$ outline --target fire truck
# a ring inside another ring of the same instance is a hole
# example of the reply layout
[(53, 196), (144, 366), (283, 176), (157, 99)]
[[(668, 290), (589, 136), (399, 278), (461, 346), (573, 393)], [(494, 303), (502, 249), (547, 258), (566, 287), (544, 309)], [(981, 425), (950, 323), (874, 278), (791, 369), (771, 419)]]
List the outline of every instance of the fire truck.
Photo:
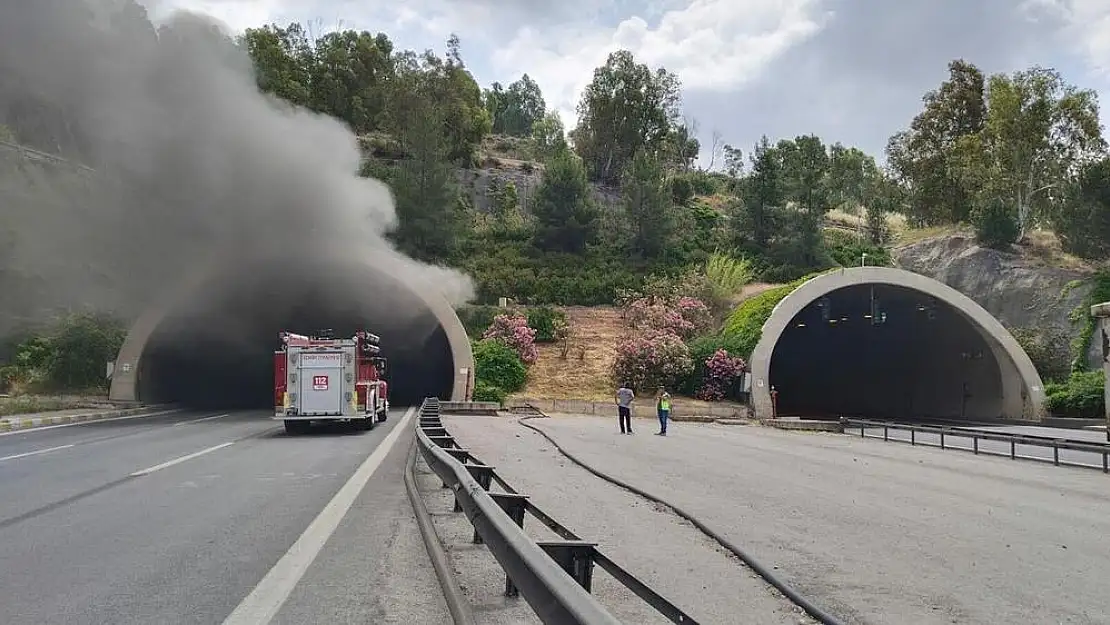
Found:
[(386, 420), (389, 406), (385, 376), (386, 359), (380, 356), (380, 337), (360, 330), (352, 338), (333, 338), (331, 331), (322, 331), (310, 337), (283, 331), (279, 333), (281, 348), (274, 352), (275, 398), (275, 420), (282, 420), (288, 434), (306, 433), (313, 422), (347, 422), (367, 431), (377, 423)]

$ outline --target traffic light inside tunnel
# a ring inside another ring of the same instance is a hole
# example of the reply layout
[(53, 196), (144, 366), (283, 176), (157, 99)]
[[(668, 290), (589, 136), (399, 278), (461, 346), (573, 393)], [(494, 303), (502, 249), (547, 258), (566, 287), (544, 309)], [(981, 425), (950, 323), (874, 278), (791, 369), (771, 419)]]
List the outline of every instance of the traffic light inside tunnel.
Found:
[(180, 305), (161, 322), (146, 345), (139, 365), (138, 396), (145, 403), (173, 403), (196, 408), (273, 409), (274, 395), (273, 352), (279, 348), (279, 332), (284, 330), (305, 335), (328, 329), (338, 336), (349, 336), (361, 329), (380, 335), (382, 354), (387, 360), (387, 377), (393, 406), (417, 404), (426, 396), (451, 397), (454, 366), (445, 330), (431, 310), (415, 294), (385, 276), (362, 270), (323, 264), (300, 264), (295, 267), (262, 264), (239, 269), (202, 287), (194, 297)]
[(1002, 371), (989, 343), (977, 327), (954, 307), (913, 289), (885, 284), (859, 284), (835, 290), (812, 302), (791, 320), (774, 347), (770, 365), (769, 383), (775, 389), (778, 416), (883, 418), (888, 419), (995, 419), (1003, 413)]

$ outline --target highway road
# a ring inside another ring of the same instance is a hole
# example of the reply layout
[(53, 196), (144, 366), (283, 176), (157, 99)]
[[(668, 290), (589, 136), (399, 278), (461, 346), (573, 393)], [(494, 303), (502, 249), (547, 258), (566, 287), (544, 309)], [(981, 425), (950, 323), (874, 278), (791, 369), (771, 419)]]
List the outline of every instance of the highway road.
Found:
[(190, 412), (88, 423), (0, 435), (0, 587), (0, 622), (6, 625), (41, 624), (119, 625), (156, 623), (239, 624), (252, 623), (450, 623), (450, 619), (405, 494), (402, 474), (412, 436), (409, 415), (395, 410), (388, 421), (368, 433), (329, 429), (291, 438), (263, 412), (210, 413)]
[[(1103, 586), (1110, 569), (1110, 499), (1106, 495), (1109, 478), (1100, 471), (1047, 465), (842, 435), (787, 432), (758, 427), (672, 423), (666, 437), (650, 436), (652, 420), (640, 419), (636, 437), (620, 436), (615, 419), (581, 416), (529, 420), (578, 457), (605, 472), (674, 503), (729, 538), (821, 606), (853, 625), (932, 625), (1013, 623), (1110, 625), (1110, 602)], [(521, 449), (551, 452), (550, 445), (525, 445), (520, 439), (539, 436), (519, 425), (513, 436), (509, 418), (449, 417), (444, 423), (468, 445), (481, 446), (484, 460), (494, 464), (515, 485), (589, 536), (605, 538), (604, 547), (647, 576), (700, 576), (674, 557), (652, 570), (647, 561), (681, 538), (660, 521), (639, 521), (640, 514), (618, 498), (601, 500), (569, 477), (536, 473), (536, 465)], [(678, 604), (709, 613), (721, 602), (703, 597), (696, 586), (681, 593), (683, 581), (656, 580)], [(653, 534), (662, 545), (637, 554), (638, 536)], [(585, 509), (576, 515), (556, 503), (572, 497)], [(609, 534), (617, 522), (642, 524)], [(735, 584), (740, 597), (754, 597), (754, 590)]]

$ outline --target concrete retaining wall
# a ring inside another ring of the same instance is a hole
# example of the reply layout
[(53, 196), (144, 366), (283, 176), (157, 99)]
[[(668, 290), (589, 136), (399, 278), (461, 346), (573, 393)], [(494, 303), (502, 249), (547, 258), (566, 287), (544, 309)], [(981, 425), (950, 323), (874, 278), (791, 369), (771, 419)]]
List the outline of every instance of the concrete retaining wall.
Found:
[[(671, 419), (678, 421), (688, 420), (710, 422), (716, 419), (738, 419), (747, 418), (750, 413), (748, 406), (728, 402), (712, 403), (672, 397)], [(508, 399), (505, 404), (505, 408), (520, 407), (530, 405), (545, 413), (576, 414), (617, 417), (617, 408), (614, 402), (600, 402), (572, 399), (543, 399), (522, 397)], [(653, 397), (639, 399), (633, 404), (632, 413), (633, 417), (656, 418), (655, 401)]]
[(1102, 360), (1107, 382), (1104, 387), (1107, 420), (1110, 424), (1110, 302), (1094, 305), (1089, 312), (1098, 319), (1098, 327), (1093, 338), (1096, 343), (1101, 345)]

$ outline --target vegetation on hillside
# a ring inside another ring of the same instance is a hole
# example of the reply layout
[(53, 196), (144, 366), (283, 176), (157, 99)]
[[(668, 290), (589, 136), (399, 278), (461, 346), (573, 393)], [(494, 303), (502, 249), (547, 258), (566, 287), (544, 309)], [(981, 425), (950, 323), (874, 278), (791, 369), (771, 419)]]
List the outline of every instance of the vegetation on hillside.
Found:
[[(705, 155), (694, 124), (682, 119), (682, 83), (673, 72), (641, 63), (627, 49), (614, 52), (594, 71), (577, 107), (577, 123), (569, 133), (548, 105), (538, 84), (526, 74), (508, 85), (480, 86), (467, 67), (459, 38), (449, 37), (443, 53), (397, 49), (387, 34), (345, 29), (314, 37), (296, 23), (258, 26), (233, 39), (213, 33), (213, 45), (236, 47), (252, 60), (259, 89), (280, 101), (338, 118), (360, 137), (365, 156), (360, 173), (387, 181), (395, 197), (398, 222), (390, 236), (400, 250), (426, 262), (462, 268), (475, 279), (482, 305), (506, 296), (529, 305), (627, 304), (629, 291), (650, 299), (655, 282), (683, 283), (692, 275), (713, 282), (706, 264), (715, 255), (739, 264), (741, 278), (717, 276), (716, 291), (693, 294), (723, 319), (721, 308), (750, 279), (783, 284), (835, 266), (889, 262), (891, 226), (898, 218), (918, 227), (967, 226), (987, 245), (1006, 249), (1038, 228), (1054, 229), (1066, 252), (1097, 262), (1110, 256), (1110, 163), (1094, 92), (1067, 83), (1057, 71), (1038, 67), (989, 77), (966, 59), (951, 62), (948, 79), (924, 96), (922, 111), (888, 142), (886, 168), (864, 151), (810, 135), (759, 140), (749, 151), (715, 139)], [(15, 107), (0, 111), (5, 137), (77, 158), (94, 159), (82, 134), (82, 120), (34, 94), (20, 94)], [(458, 175), (460, 169), (481, 167), (498, 145), (538, 182), (526, 200), (512, 182), (498, 183), (488, 209), (478, 207)], [(678, 337), (702, 351), (690, 357), (696, 372), (721, 348), (746, 358), (752, 337), (733, 331)], [(134, 0), (124, 0), (120, 14), (103, 28), (140, 28), (157, 33)], [(837, 215), (855, 215), (855, 227), (845, 228)]]

